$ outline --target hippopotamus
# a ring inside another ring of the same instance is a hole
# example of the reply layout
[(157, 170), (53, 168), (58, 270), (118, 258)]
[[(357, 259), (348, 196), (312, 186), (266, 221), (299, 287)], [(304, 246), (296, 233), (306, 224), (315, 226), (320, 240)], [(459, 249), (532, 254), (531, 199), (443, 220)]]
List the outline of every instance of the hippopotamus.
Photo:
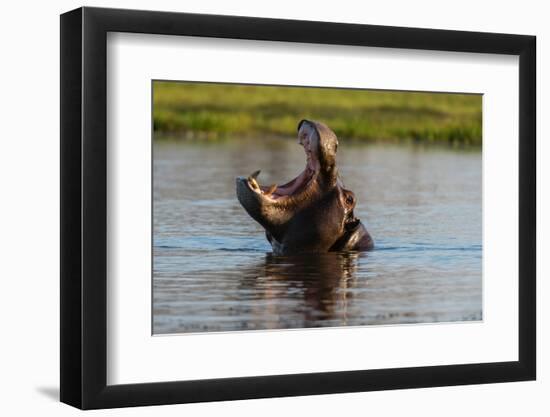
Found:
[(361, 221), (353, 214), (356, 203), (355, 193), (343, 187), (336, 163), (338, 140), (334, 132), (324, 123), (308, 120), (301, 120), (297, 126), (299, 144), (303, 146), (306, 156), (306, 167), (295, 179), (283, 185), (261, 186), (258, 181), (259, 170), (249, 176), (236, 178), (236, 192), (238, 200), (248, 214), (264, 228), (275, 255), (291, 255), (303, 253), (320, 253), (332, 251), (370, 251), (374, 246), (373, 240)]

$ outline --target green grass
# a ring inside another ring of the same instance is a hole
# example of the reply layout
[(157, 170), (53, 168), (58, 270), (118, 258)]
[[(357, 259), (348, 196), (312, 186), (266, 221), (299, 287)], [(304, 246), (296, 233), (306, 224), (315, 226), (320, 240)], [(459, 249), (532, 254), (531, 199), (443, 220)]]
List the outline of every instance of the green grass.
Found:
[(303, 118), (323, 121), (343, 140), (443, 143), (480, 146), (482, 138), (481, 95), (333, 89), (260, 86), (172, 82), (156, 82), (153, 89), (153, 118), (155, 137), (207, 138), (259, 135), (274, 135), (295, 136), (297, 123)]

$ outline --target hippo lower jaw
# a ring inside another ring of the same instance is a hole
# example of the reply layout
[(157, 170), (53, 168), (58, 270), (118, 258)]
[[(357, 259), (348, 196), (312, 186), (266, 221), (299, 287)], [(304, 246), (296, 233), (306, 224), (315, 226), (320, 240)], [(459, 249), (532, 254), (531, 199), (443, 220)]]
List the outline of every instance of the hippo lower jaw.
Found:
[(275, 236), (280, 237), (282, 232), (281, 228), (291, 219), (294, 214), (318, 198), (327, 187), (328, 182), (321, 174), (321, 166), (315, 153), (309, 149), (308, 144), (303, 144), (306, 155), (306, 165), (302, 172), (293, 179), (282, 185), (260, 185), (259, 180), (260, 170), (255, 171), (247, 177), (236, 177), (236, 191), (238, 200), (248, 213), (254, 219)]
[[(242, 177), (237, 177), (237, 182), (247, 186), (250, 192), (255, 193), (259, 198), (264, 200), (269, 203), (283, 203), (287, 200), (298, 195), (307, 188), (311, 187), (312, 183), (317, 177), (317, 170), (313, 169), (307, 164), (306, 167), (297, 177), (285, 184), (279, 186), (275, 184), (268, 186), (263, 186), (259, 184), (258, 177), (261, 171), (260, 170), (256, 171), (246, 178)], [(243, 190), (238, 190), (238, 196), (242, 195)]]

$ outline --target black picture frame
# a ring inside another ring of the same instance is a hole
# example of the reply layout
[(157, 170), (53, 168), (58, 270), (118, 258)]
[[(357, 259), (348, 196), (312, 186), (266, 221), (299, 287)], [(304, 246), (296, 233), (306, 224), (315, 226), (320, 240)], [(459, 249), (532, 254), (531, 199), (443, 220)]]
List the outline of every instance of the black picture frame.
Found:
[[(61, 15), (61, 309), (61, 371), (60, 375), (61, 401), (79, 408), (86, 409), (305, 395), (534, 380), (536, 376), (536, 43), (535, 36), (364, 25), (243, 17), (95, 8), (83, 7)], [(504, 362), (299, 374), (118, 385), (107, 385), (106, 301), (107, 297), (107, 182), (106, 41), (108, 32), (120, 32), (328, 44), (517, 55), (519, 59), (519, 318), (519, 361)]]

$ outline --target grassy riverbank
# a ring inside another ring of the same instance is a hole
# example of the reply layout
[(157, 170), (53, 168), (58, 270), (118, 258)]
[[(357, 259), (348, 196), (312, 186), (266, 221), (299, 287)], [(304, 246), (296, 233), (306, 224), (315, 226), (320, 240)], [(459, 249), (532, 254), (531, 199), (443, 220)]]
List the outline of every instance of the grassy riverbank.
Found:
[(201, 138), (210, 139), (228, 136), (272, 135), (295, 136), (297, 122), (303, 118), (323, 121), (343, 140), (434, 143), (460, 145), (481, 145), (482, 131), (481, 106), (482, 102), (481, 95), (379, 91), (282, 87), (170, 82), (154, 82), (153, 93), (153, 118), (155, 137)]

